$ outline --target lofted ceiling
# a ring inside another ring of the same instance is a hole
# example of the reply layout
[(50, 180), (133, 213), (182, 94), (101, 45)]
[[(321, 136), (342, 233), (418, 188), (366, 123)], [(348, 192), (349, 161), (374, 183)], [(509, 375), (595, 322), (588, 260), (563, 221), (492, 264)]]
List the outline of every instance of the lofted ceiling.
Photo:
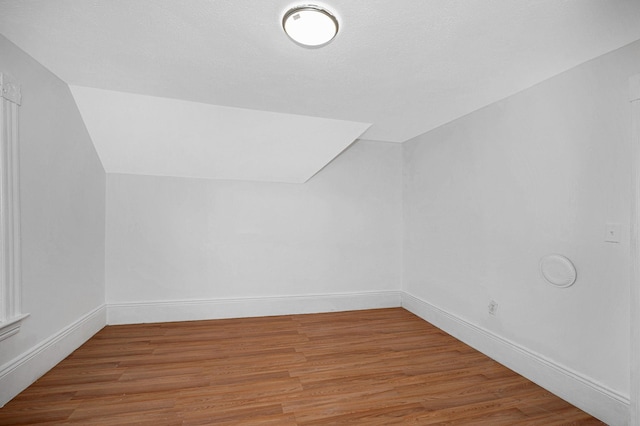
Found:
[(362, 123), (203, 104), (185, 101), (75, 86), (71, 86), (71, 90), (105, 169), (117, 173), (297, 183), (303, 183), (352, 143), (370, 125)]
[[(174, 162), (157, 151), (146, 164), (131, 160), (127, 148), (139, 142), (141, 150), (155, 149), (151, 139), (163, 134), (116, 112), (112, 105), (101, 109), (101, 99), (121, 96), (133, 105), (157, 102), (156, 117), (147, 117), (149, 123), (163, 118), (167, 108), (187, 105), (203, 124), (211, 113), (214, 120), (242, 122), (247, 128), (258, 124), (263, 113), (277, 113), (280, 128), (291, 126), (299, 131), (282, 133), (282, 141), (273, 134), (261, 140), (258, 130), (249, 144), (245, 133), (203, 125), (197, 138), (179, 140), (186, 149), (211, 154), (216, 145), (237, 147), (229, 156), (258, 155), (257, 146), (290, 147), (274, 151), (273, 168), (286, 168), (284, 175), (266, 179), (297, 182), (306, 180), (357, 138), (400, 143), (475, 110), (524, 89), (583, 62), (640, 39), (640, 0), (342, 0), (310, 2), (330, 8), (340, 21), (340, 32), (330, 44), (318, 49), (306, 49), (291, 42), (281, 29), (282, 15), (292, 6), (309, 2), (235, 0), (1, 0), (0, 5), (0, 32), (70, 85), (107, 171), (113, 171), (130, 160), (132, 173), (146, 173), (188, 175), (188, 167), (207, 169), (206, 165), (187, 160), (163, 170), (149, 171), (144, 167)], [(130, 139), (129, 144), (108, 141), (115, 136), (97, 124), (100, 114), (126, 129), (133, 125), (144, 141)], [(212, 172), (202, 177), (240, 178), (210, 164)], [(301, 119), (317, 119), (308, 132), (298, 125)], [(322, 152), (315, 162), (300, 156), (299, 152), (313, 153)], [(309, 143), (297, 151), (289, 149), (304, 138)], [(277, 174), (274, 169), (261, 171), (266, 177)], [(185, 126), (195, 124), (183, 117)]]

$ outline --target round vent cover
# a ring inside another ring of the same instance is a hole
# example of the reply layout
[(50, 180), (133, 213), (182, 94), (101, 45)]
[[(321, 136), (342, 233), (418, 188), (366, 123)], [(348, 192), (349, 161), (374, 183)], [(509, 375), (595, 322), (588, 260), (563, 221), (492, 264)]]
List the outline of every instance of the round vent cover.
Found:
[(577, 274), (574, 264), (569, 259), (563, 256), (555, 254), (550, 254), (542, 258), (540, 262), (540, 270), (543, 277), (547, 282), (555, 286), (564, 288), (572, 285), (576, 282)]

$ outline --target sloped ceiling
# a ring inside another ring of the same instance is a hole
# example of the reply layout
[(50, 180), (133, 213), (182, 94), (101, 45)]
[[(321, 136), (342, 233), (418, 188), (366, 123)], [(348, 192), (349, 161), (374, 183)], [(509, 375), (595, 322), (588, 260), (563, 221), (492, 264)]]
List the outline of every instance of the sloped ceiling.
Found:
[(218, 106), (165, 98), (161, 98), (75, 86), (71, 86), (73, 95), (105, 169), (111, 172), (136, 174), (299, 183), (303, 183), (354, 141), (370, 125), (362, 123)]
[[(247, 127), (257, 111), (286, 114), (352, 122), (372, 124), (361, 138), (400, 143), (537, 83), (585, 61), (640, 39), (640, 0), (340, 0), (313, 3), (327, 6), (336, 14), (342, 28), (331, 44), (319, 49), (305, 49), (291, 42), (282, 31), (280, 22), (284, 12), (297, 3), (280, 0), (192, 0), (185, 2), (170, 0), (4, 0), (0, 2), (0, 32), (71, 85), (248, 110)], [(216, 133), (207, 138), (212, 144), (223, 143)], [(97, 104), (98, 99), (87, 93), (83, 102)], [(95, 140), (106, 139), (107, 134), (92, 134)], [(291, 154), (289, 161), (295, 164), (298, 155)], [(341, 151), (336, 143), (335, 156)], [(344, 140), (353, 134), (343, 133)]]

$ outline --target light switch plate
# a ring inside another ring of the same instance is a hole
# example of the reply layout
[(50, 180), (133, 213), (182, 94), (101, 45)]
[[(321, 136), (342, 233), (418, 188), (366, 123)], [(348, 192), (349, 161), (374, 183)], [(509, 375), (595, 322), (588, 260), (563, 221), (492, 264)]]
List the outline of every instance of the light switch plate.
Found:
[(618, 223), (606, 223), (606, 231), (605, 240), (606, 242), (619, 243), (621, 236), (621, 225)]

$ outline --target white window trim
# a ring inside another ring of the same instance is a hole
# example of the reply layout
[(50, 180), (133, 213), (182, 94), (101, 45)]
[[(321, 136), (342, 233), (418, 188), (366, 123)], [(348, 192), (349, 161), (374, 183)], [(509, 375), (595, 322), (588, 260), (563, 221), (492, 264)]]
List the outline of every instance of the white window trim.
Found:
[(0, 73), (0, 341), (5, 339), (19, 332), (22, 320), (26, 318), (29, 314), (22, 314), (21, 309), (20, 210), (19, 183), (19, 140), (18, 129), (19, 107), (21, 103), (21, 97), (20, 86), (10, 79), (6, 74)]
[(633, 193), (631, 215), (631, 277), (630, 288), (631, 310), (631, 338), (631, 352), (630, 357), (631, 363), (630, 380), (631, 378), (630, 395), (631, 406), (630, 411), (630, 425), (640, 425), (640, 292), (640, 73), (630, 78), (630, 98), (632, 114), (632, 157)]

